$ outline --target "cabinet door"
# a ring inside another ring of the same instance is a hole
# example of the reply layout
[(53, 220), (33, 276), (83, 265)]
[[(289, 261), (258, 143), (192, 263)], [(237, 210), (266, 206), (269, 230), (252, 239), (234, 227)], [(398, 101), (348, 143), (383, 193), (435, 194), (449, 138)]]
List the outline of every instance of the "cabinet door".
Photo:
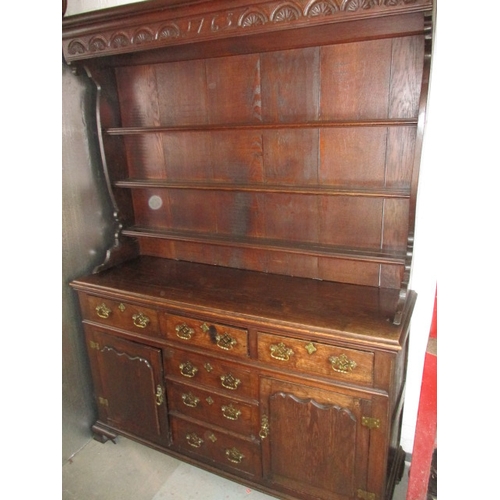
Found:
[(370, 430), (361, 424), (362, 417), (371, 413), (371, 400), (343, 393), (319, 389), (309, 386), (295, 384), (270, 378), (263, 378), (261, 382), (262, 420), (261, 436), (262, 442), (264, 476), (272, 485), (290, 493), (298, 492), (308, 498), (331, 500), (344, 500), (358, 497), (358, 490), (367, 491)]
[(121, 339), (87, 326), (86, 331), (87, 345), (91, 363), (95, 394), (98, 406), (99, 420), (117, 430), (122, 431), (158, 444), (168, 444), (168, 430), (166, 400), (164, 393), (162, 359), (161, 350)]

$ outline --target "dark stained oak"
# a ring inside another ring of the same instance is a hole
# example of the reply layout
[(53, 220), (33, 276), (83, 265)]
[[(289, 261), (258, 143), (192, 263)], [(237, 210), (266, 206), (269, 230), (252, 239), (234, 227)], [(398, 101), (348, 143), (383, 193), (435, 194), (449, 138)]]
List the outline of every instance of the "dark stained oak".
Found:
[(432, 50), (433, 0), (295, 0), (291, 2), (268, 0), (154, 0), (63, 18), (63, 53), (67, 62), (95, 84), (96, 125), (88, 136), (101, 153), (103, 178), (113, 209), (114, 240), (104, 262), (90, 275), (77, 278), (70, 283), (79, 298), (98, 414), (91, 431), (102, 443), (122, 435), (227, 478), (286, 500), (390, 500), (405, 457), (400, 445), (410, 325), (417, 294), (409, 288), (414, 239), (415, 213)]

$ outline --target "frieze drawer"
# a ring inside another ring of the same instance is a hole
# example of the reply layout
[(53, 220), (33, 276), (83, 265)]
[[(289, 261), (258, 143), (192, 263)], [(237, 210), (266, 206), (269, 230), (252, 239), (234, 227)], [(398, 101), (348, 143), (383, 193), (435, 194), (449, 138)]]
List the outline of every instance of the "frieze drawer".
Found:
[(259, 409), (258, 405), (251, 404), (220, 395), (212, 391), (204, 390), (198, 387), (170, 382), (167, 383), (168, 398), (170, 411), (181, 413), (189, 417), (198, 419), (240, 434), (258, 436), (259, 428), (258, 415)]
[(126, 302), (116, 301), (105, 298), (88, 295), (84, 309), (85, 319), (108, 326), (119, 328), (149, 335), (159, 336), (159, 328), (157, 314), (156, 310), (131, 304)]
[(160, 316), (160, 322), (162, 331), (169, 340), (177, 341), (187, 346), (191, 346), (202, 347), (216, 352), (239, 357), (248, 357), (248, 334), (247, 330), (224, 325), (207, 321), (180, 316), (165, 314)]
[(182, 419), (171, 417), (173, 445), (179, 451), (195, 455), (202, 460), (215, 463), (222, 468), (241, 474), (255, 476), (260, 475), (261, 466), (260, 455), (260, 445), (259, 441), (240, 439), (231, 435)]
[(369, 386), (373, 386), (373, 374), (374, 356), (373, 352), (367, 352), (329, 345), (311, 341), (303, 340), (263, 333), (258, 333), (258, 354), (259, 360), (284, 368), (309, 374), (315, 374), (346, 382)]
[(188, 351), (173, 349), (165, 349), (165, 359), (168, 378), (174, 377), (183, 381), (187, 381), (194, 384), (200, 384), (204, 386), (219, 389), (226, 393), (231, 397), (246, 397), (257, 399), (258, 387), (257, 374), (248, 368), (244, 368), (234, 363), (227, 361), (223, 361), (203, 355), (196, 354)]

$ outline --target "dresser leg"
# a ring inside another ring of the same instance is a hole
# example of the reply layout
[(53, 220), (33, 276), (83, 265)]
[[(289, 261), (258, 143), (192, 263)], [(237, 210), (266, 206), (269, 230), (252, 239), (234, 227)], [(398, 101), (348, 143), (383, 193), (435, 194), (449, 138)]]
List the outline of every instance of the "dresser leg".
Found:
[(105, 443), (109, 440), (111, 440), (115, 445), (116, 443), (116, 439), (117, 435), (106, 429), (102, 427), (95, 423), (92, 427), (93, 435), (93, 439), (94, 439), (99, 442), (104, 443)]

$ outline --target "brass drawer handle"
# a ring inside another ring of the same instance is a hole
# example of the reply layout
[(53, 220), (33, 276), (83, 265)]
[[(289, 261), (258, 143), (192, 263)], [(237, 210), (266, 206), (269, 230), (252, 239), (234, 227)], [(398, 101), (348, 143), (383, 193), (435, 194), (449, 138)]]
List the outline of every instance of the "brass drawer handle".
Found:
[(163, 402), (164, 401), (163, 390), (161, 386), (162, 385), (157, 385), (157, 388), (155, 396), (156, 398), (156, 405), (160, 406)]
[(228, 406), (222, 406), (221, 409), (224, 417), (230, 420), (236, 421), (239, 417), (241, 415), (241, 411), (236, 408), (231, 404)]
[(271, 357), (278, 360), (283, 361), (289, 361), (290, 356), (294, 355), (294, 351), (290, 348), (286, 347), (286, 346), (282, 341), (278, 344), (274, 344), (270, 346)]
[(189, 327), (186, 323), (181, 323), (183, 324), (178, 324), (175, 329), (177, 337), (178, 337), (184, 340), (190, 340), (192, 336), (195, 332), (195, 330)]
[(345, 354), (340, 354), (342, 355), (336, 357), (332, 356), (329, 359), (332, 369), (337, 372), (342, 373), (348, 373), (355, 369), (357, 365), (354, 361), (349, 359)]
[(200, 437), (195, 434), (197, 433), (190, 433), (185, 436), (187, 441), (190, 446), (197, 448), (201, 447), (204, 442)]
[(225, 453), (228, 460), (233, 463), (241, 463), (242, 461), (245, 457), (237, 448), (233, 447), (232, 449), (226, 449)]
[(185, 405), (192, 408), (197, 407), (197, 406), (200, 401), (200, 399), (192, 394), (190, 391), (188, 394), (182, 394), (182, 400)]
[(237, 341), (229, 335), (226, 332), (225, 334), (216, 336), (217, 344), (218, 347), (224, 350), (229, 350), (233, 349), (234, 346), (237, 345)]
[(137, 313), (132, 316), (133, 322), (134, 325), (139, 328), (146, 328), (149, 323), (150, 323), (150, 319), (148, 316), (141, 312)]
[(95, 308), (97, 314), (100, 318), (107, 319), (111, 314), (111, 309), (107, 307), (105, 303), (102, 303)]
[(236, 390), (241, 382), (242, 381), (238, 379), (233, 376), (233, 375), (229, 373), (230, 374), (223, 375), (220, 377), (221, 383), (224, 388), (232, 390)]
[(186, 362), (179, 365), (180, 371), (183, 376), (190, 378), (194, 377), (198, 371), (198, 369), (189, 361)]
[(224, 350), (231, 350), (237, 344), (237, 340), (232, 337), (227, 333), (219, 334), (217, 328), (213, 325), (208, 325), (207, 323), (203, 323), (200, 327), (204, 333), (208, 334), (213, 342), (215, 342), (218, 347)]

